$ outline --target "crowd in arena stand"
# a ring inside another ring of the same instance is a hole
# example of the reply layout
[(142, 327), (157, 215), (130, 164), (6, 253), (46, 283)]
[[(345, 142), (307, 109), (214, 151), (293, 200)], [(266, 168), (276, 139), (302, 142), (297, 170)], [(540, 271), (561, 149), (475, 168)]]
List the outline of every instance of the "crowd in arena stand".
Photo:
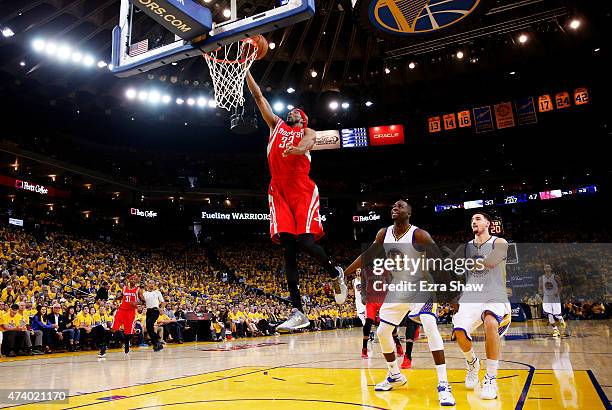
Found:
[[(164, 342), (180, 343), (193, 340), (217, 340), (275, 334), (275, 327), (286, 319), (290, 311), (280, 248), (267, 243), (219, 243), (206, 249), (182, 244), (167, 244), (161, 249), (152, 249), (126, 243), (113, 243), (57, 233), (49, 233), (43, 238), (36, 238), (24, 230), (0, 226), (0, 300), (1, 352), (8, 356), (94, 349), (109, 336), (113, 315), (121, 300), (121, 285), (125, 277), (132, 272), (140, 274), (143, 283), (148, 279), (154, 280), (166, 300), (154, 329)], [(355, 312), (354, 296), (351, 289), (346, 305), (338, 306), (333, 301), (333, 292), (329, 280), (308, 257), (300, 258), (300, 284), (305, 310), (311, 322), (311, 330), (335, 329), (360, 325)], [(564, 313), (571, 319), (599, 319), (609, 317), (610, 308), (599, 301), (589, 300), (565, 304)], [(345, 266), (359, 254), (358, 244), (328, 246), (334, 259)], [(133, 343), (145, 346), (147, 341), (143, 307), (139, 306)], [(451, 323), (452, 311), (448, 304), (439, 307), (440, 323)], [(116, 346), (122, 342), (123, 332), (117, 332), (113, 337)], [(207, 319), (201, 322), (187, 319), (190, 313)], [(443, 241), (453, 242), (453, 235), (436, 235)]]

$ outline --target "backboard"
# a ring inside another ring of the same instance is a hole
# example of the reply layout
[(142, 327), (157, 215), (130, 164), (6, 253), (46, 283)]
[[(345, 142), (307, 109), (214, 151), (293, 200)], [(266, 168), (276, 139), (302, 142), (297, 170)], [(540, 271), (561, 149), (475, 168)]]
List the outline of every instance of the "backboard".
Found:
[(217, 11), (220, 7), (215, 5), (215, 0), (203, 0), (201, 4), (193, 0), (121, 0), (119, 24), (113, 29), (111, 71), (118, 76), (127, 77), (188, 58), (199, 56), (227, 44), (260, 34), (264, 34), (311, 18), (315, 12), (315, 0), (286, 0), (262, 12), (247, 16), (238, 16), (237, 0), (233, 0), (227, 5), (230, 13), (219, 18), (212, 15), (211, 10)]

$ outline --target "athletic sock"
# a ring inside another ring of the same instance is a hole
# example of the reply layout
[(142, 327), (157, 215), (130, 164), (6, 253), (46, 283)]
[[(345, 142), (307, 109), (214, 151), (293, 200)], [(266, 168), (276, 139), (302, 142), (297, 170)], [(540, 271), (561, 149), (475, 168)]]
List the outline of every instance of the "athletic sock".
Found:
[(397, 334), (394, 334), (393, 337), (394, 343), (395, 341), (396, 346), (400, 345), (401, 347), (401, 343), (399, 338)]
[(394, 376), (400, 374), (400, 370), (396, 360), (391, 361), (393, 362), (387, 362), (387, 366), (390, 374)]
[(496, 378), (498, 369), (499, 362), (498, 360), (488, 359), (487, 357), (486, 366), (486, 375), (490, 378)]
[(439, 383), (444, 383), (442, 382), (448, 383), (447, 373), (446, 364), (442, 364), (440, 365), (436, 365), (436, 370), (438, 378)]
[(368, 345), (368, 340), (369, 340), (368, 338), (364, 338), (363, 341), (362, 347), (363, 349), (367, 349)]
[(470, 365), (474, 363), (476, 359), (475, 352), (474, 354), (473, 348), (466, 352), (462, 352), (464, 355), (466, 360)]
[(125, 353), (129, 353), (130, 349), (130, 344), (129, 337), (132, 335), (126, 335), (126, 339), (124, 343), (124, 349)]
[(406, 342), (405, 357), (408, 357), (408, 359), (412, 360), (412, 354), (413, 346), (413, 342)]

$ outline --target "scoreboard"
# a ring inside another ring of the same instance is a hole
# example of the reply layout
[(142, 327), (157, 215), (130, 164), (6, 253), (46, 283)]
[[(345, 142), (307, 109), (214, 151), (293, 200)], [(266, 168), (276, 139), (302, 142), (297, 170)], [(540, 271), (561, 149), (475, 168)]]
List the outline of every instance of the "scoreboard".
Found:
[(368, 132), (366, 128), (362, 127), (363, 128), (357, 128), (341, 129), (340, 131), (342, 146), (343, 148), (368, 147)]

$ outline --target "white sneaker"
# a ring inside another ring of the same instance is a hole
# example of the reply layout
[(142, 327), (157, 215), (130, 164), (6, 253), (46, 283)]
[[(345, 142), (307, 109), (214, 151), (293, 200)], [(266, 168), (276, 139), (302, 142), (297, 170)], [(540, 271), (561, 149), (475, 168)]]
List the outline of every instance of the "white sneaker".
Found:
[(441, 406), (454, 406), (456, 403), (454, 396), (453, 396), (450, 384), (447, 382), (440, 382), (437, 388), (439, 398), (439, 402)]
[(556, 328), (554, 328), (552, 336), (555, 338), (559, 338), (560, 337), (560, 333), (558, 329)]
[(465, 387), (470, 390), (474, 390), (478, 384), (479, 379), (478, 378), (478, 373), (480, 369), (480, 362), (478, 358), (476, 358), (474, 364), (469, 364), (466, 359), (467, 371), (465, 381)]
[(278, 326), (277, 325), (276, 332), (288, 332), (297, 330), (308, 327), (310, 323), (306, 315), (294, 307), (291, 314), (287, 320)]
[(386, 378), (375, 386), (375, 391), (387, 391), (391, 390), (396, 387), (404, 386), (407, 382), (406, 377), (400, 373), (396, 375), (392, 375), (388, 373)]
[(482, 382), (482, 386), (480, 394), (480, 398), (486, 400), (493, 400), (497, 398), (498, 389), (495, 376), (492, 378), (486, 375)]
[(338, 283), (334, 285), (334, 294), (335, 302), (340, 305), (345, 303), (348, 295), (348, 289), (346, 284), (344, 280), (344, 271), (339, 265), (334, 268), (338, 271), (339, 275), (337, 278)]

